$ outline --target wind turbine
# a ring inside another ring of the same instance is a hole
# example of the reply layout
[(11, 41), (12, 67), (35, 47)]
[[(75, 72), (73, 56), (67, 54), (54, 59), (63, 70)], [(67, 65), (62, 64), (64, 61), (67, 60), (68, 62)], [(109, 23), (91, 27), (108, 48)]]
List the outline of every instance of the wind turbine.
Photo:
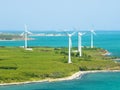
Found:
[(71, 51), (72, 45), (72, 41), (71, 37), (76, 33), (74, 31), (73, 33), (69, 34), (71, 33), (67, 33), (67, 35), (69, 39), (69, 45), (68, 58), (68, 63), (72, 63), (71, 58)]
[(78, 49), (79, 55), (81, 58), (82, 54), (82, 37), (85, 33), (78, 32)]
[(92, 41), (94, 41), (93, 36), (96, 35), (96, 34), (92, 28), (91, 33), (91, 48), (93, 48), (93, 46), (94, 42)]
[(24, 46), (25, 50), (33, 50), (29, 48), (28, 47), (28, 40), (27, 42), (28, 38), (28, 35), (32, 34), (32, 33), (28, 31), (28, 28), (26, 24), (25, 24), (24, 28), (25, 26), (25, 31), (20, 35), (23, 36), (24, 34), (25, 45)]

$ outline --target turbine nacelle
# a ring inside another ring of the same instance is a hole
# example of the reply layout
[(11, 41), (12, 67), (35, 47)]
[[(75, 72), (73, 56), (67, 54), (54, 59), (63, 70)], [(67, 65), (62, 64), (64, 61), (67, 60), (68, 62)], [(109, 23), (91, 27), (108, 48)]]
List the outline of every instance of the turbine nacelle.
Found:
[(85, 33), (78, 32), (78, 35), (81, 36), (85, 34)]
[(70, 34), (68, 32), (67, 35), (68, 37), (72, 37), (76, 32), (74, 32)]
[(69, 36), (67, 37), (72, 37), (72, 35), (70, 34), (66, 34)]
[(29, 31), (28, 30), (26, 23), (25, 26), (25, 31), (24, 32), (20, 34), (20, 36), (24, 36), (25, 34), (30, 35), (34, 34), (33, 33)]
[(96, 34), (94, 30), (93, 30), (91, 30), (91, 34), (92, 32), (95, 36)]
[(24, 32), (19, 35), (22, 36), (26, 33)]
[(29, 35), (34, 34), (32, 32), (28, 31), (28, 27), (25, 23), (25, 33)]
[(29, 35), (34, 34), (31, 32), (27, 31), (25, 32)]

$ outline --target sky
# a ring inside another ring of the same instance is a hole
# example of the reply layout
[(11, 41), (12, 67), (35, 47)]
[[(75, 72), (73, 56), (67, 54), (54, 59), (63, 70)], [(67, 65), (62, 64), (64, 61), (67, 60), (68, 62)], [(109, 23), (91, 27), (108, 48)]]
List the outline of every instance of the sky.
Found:
[(78, 30), (88, 30), (92, 28), (93, 28), (96, 30), (120, 30), (120, 0), (0, 0), (0, 30), (23, 30), (24, 28), (24, 24), (27, 24), (30, 30), (38, 30), (42, 31), (47, 30), (56, 30), (71, 29), (75, 28)]

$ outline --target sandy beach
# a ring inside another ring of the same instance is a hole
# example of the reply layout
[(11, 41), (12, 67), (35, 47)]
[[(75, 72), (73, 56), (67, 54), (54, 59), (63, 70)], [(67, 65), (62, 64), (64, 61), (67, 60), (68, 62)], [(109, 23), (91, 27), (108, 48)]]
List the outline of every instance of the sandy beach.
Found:
[(77, 72), (71, 76), (66, 77), (62, 78), (53, 79), (49, 78), (43, 80), (33, 81), (20, 82), (10, 83), (4, 83), (0, 84), (0, 86), (14, 85), (26, 84), (35, 83), (45, 82), (49, 82), (60, 81), (71, 80), (82, 77), (84, 74), (92, 73), (103, 72), (120, 72), (120, 70), (96, 70), (92, 71), (81, 71)]

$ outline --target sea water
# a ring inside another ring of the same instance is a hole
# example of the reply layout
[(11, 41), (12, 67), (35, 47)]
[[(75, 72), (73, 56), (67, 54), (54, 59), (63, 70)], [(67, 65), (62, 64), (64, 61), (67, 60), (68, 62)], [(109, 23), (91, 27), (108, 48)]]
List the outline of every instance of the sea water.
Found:
[(18, 85), (6, 86), (0, 86), (0, 90), (120, 90), (120, 72), (105, 72), (103, 73), (96, 73), (86, 74), (81, 77), (83, 78), (79, 78), (72, 80), (66, 81), (50, 82), (37, 83), (29, 84)]
[[(73, 80), (57, 82), (50, 82), (38, 83), (28, 84), (20, 85), (4, 86), (0, 86), (0, 90), (119, 90), (120, 88), (120, 72), (108, 72), (104, 73), (96, 73), (86, 74), (82, 76), (82, 78), (75, 79)], [(99, 47), (103, 48), (107, 50), (114, 56), (120, 57), (120, 31), (97, 31), (95, 32), (98, 34), (94, 35), (94, 45), (95, 47)], [(39, 46), (56, 47), (68, 47), (68, 37), (66, 36), (55, 36), (57, 37), (49, 36), (33, 36), (31, 37), (36, 39), (34, 40), (28, 41), (28, 45), (31, 46)], [(24, 41), (1, 41), (0, 44), (0, 46), (22, 46), (24, 45)], [(90, 46), (90, 32), (85, 32), (87, 33), (83, 36), (82, 37), (82, 46)], [(72, 38), (73, 47), (77, 47), (78, 43), (77, 43), (78, 41), (77, 32)], [(53, 31), (52, 33), (54, 33)]]
[[(120, 31), (96, 31), (96, 35), (94, 35), (94, 46), (96, 47), (100, 47), (108, 50), (112, 55), (116, 56), (120, 56)], [(34, 38), (34, 40), (32, 40), (28, 41), (28, 46), (40, 46), (55, 47), (68, 47), (68, 37), (66, 36), (29, 36), (30, 38)], [(21, 41), (0, 41), (0, 46), (15, 46), (19, 47), (20, 46), (24, 46), (24, 40), (19, 40)], [(82, 46), (90, 46), (90, 32), (88, 31), (83, 31), (87, 33), (86, 34), (82, 36)], [(77, 47), (78, 45), (78, 37), (77, 32), (72, 38), (72, 45), (73, 47)], [(65, 34), (64, 32), (56, 32), (52, 31), (46, 32), (37, 32), (33, 31), (33, 33), (54, 33), (52, 34), (56, 33)], [(19, 34), (23, 32), (18, 31), (20, 32), (15, 31), (17, 32), (10, 32), (9, 30), (9, 33), (15, 33)]]

